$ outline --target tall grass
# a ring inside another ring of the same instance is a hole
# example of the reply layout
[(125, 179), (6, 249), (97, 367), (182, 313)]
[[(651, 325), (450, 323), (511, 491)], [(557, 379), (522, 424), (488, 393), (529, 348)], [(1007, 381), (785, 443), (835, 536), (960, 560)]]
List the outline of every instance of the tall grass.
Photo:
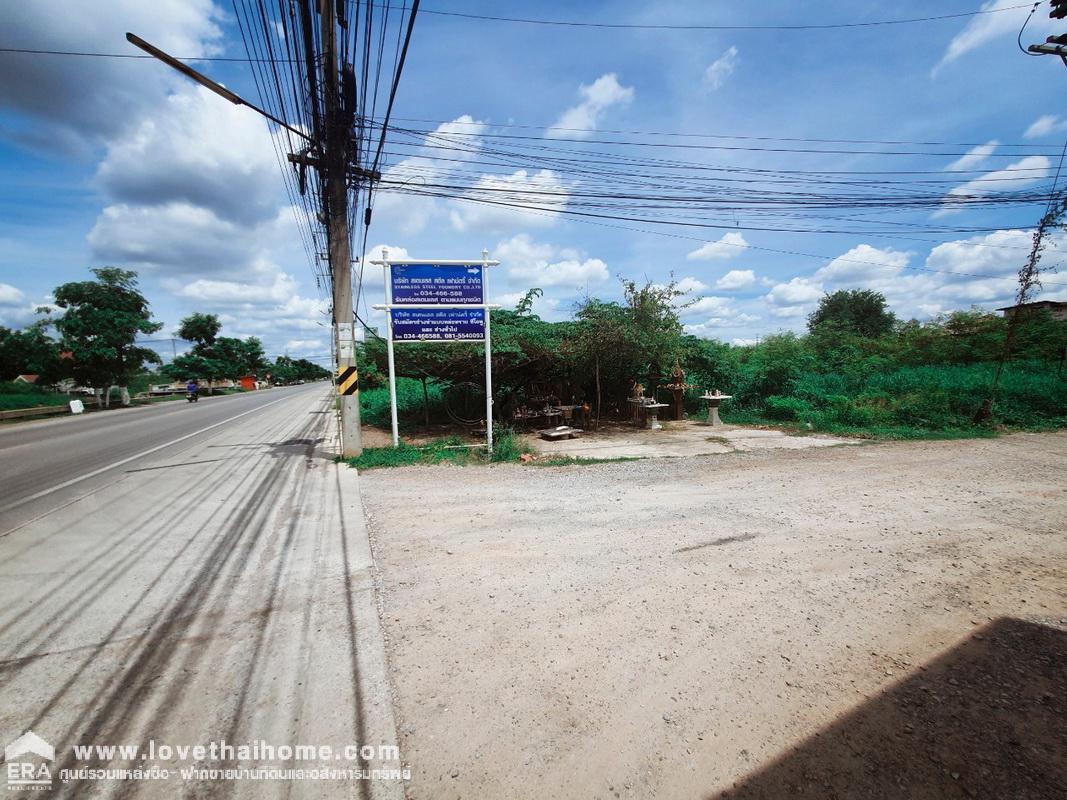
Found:
[[(407, 378), (397, 378), (396, 382), (398, 422), (402, 428), (420, 425), (424, 420), (424, 395), (421, 381)], [(391, 426), (389, 390), (387, 386), (367, 389), (360, 391), (360, 406), (362, 419), (369, 424), (379, 427), (387, 428)], [(438, 383), (430, 381), (427, 386), (427, 393), (429, 397), (429, 415), (431, 421), (442, 421), (447, 419), (441, 387)]]
[[(844, 375), (838, 372), (802, 374), (788, 381), (781, 393), (723, 407), (723, 421), (738, 423), (751, 422), (785, 423), (820, 431), (866, 434), (886, 438), (946, 438), (989, 434), (989, 428), (973, 423), (974, 414), (988, 394), (994, 368), (991, 364), (904, 367)], [(994, 413), (1000, 424), (1025, 429), (1044, 429), (1067, 426), (1067, 381), (1057, 375), (1055, 367), (1042, 362), (1015, 362), (1003, 373)]]
[(49, 405), (66, 405), (70, 399), (67, 394), (57, 393), (47, 389), (30, 384), (19, 382), (0, 382), (0, 411), (13, 410)]

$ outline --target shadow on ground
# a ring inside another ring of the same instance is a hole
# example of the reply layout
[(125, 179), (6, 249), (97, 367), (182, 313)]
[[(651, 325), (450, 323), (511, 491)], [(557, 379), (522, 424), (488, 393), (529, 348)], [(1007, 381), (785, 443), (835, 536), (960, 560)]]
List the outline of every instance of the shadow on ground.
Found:
[(1067, 631), (1011, 618), (1001, 618), (916, 673), (714, 798), (807, 798), (825, 800), (840, 798), (939, 798), (987, 798), (999, 800), (1043, 800), (1067, 797)]

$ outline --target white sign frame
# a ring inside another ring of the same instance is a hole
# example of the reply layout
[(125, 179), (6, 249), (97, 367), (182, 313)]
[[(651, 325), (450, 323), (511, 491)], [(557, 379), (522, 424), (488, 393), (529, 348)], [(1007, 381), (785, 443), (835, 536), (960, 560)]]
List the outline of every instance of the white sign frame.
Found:
[[(429, 259), (389, 259), (388, 250), (383, 247), (381, 259), (369, 262), (383, 267), (386, 304), (374, 305), (374, 309), (385, 310), (387, 318), (387, 353), (391, 411), (391, 420), (393, 447), (399, 447), (394, 355), (394, 341), (392, 319), (392, 308), (413, 310), (430, 309), (481, 309), (485, 310), (484, 335), (485, 357), (486, 412), (486, 438), (487, 456), (491, 461), (493, 444), (493, 409), (490, 316), (491, 310), (500, 308), (499, 304), (482, 303), (478, 304), (394, 304), (392, 296), (391, 267), (396, 264), (408, 265), (477, 266), (482, 268), (482, 295), (485, 300), (489, 298), (488, 279), (488, 267), (499, 265), (499, 261), (488, 259), (488, 249), (483, 249), (481, 261)], [(410, 342), (421, 343), (476, 343), (481, 340), (442, 340), (427, 339), (423, 340), (401, 340), (401, 344)]]

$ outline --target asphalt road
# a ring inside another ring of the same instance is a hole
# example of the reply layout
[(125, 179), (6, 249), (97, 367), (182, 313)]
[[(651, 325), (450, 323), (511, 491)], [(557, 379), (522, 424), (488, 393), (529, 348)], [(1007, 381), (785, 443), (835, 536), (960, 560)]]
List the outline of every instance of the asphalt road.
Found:
[(245, 415), (251, 416), (296, 394), (325, 394), (327, 384), (319, 383), (251, 393), (202, 398), (197, 404), (177, 401), (43, 421), (11, 423), (0, 428), (0, 535), (126, 474), (184, 451), (192, 460), (205, 461), (213, 457), (197, 447), (209, 433)]
[[(236, 780), (210, 772), (239, 767), (368, 770), (399, 767), (395, 753), (322, 755), (321, 748), (395, 746), (396, 738), (357, 471), (335, 461), (333, 399), (328, 384), (320, 384), (242, 395), (4, 428), (0, 438), (0, 745), (32, 732), (54, 748), (53, 775), (73, 769), (75, 778), (56, 778), (48, 795), (67, 798), (399, 798), (403, 790), (399, 780), (372, 780), (346, 773), (323, 780), (280, 778)], [(110, 753), (80, 754), (76, 747), (130, 744), (146, 749), (151, 742), (185, 746), (266, 743), (272, 747), (317, 747), (309, 762), (277, 755), (208, 757)], [(115, 777), (116, 770), (170, 769), (166, 777), (145, 780)], [(195, 767), (209, 771), (187, 777), (180, 772)]]

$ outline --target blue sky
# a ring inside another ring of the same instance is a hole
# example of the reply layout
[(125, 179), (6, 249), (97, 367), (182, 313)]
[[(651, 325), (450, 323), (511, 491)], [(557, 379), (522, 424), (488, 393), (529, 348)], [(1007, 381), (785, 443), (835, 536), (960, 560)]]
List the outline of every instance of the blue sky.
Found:
[[(1059, 111), (1067, 73), (1055, 58), (1026, 58), (1015, 44), (1027, 7), (977, 16), (913, 24), (807, 31), (603, 29), (533, 25), (420, 14), (394, 113), (398, 125), (456, 135), (472, 151), (461, 175), (473, 186), (556, 191), (557, 205), (537, 214), (448, 200), (379, 193), (368, 244), (415, 258), (478, 258), (484, 246), (502, 262), (490, 280), (495, 300), (511, 304), (532, 285), (545, 290), (535, 309), (548, 319), (566, 318), (583, 296), (618, 297), (619, 277), (666, 282), (673, 275), (690, 294), (684, 322), (696, 334), (739, 343), (802, 324), (825, 290), (862, 287), (883, 291), (899, 316), (921, 318), (974, 304), (993, 309), (1010, 301), (1040, 203), (971, 208), (950, 202), (957, 186), (969, 195), (1049, 186), (1067, 133), (1067, 114)], [(324, 358), (328, 352), (324, 287), (317, 286), (296, 229), (265, 123), (253, 113), (226, 103), (153, 62), (0, 53), (0, 325), (23, 326), (59, 283), (84, 278), (92, 266), (115, 265), (136, 269), (167, 336), (191, 310), (219, 313), (229, 335), (260, 335), (270, 353)], [(568, 167), (533, 161), (522, 170), (484, 167), (483, 150), (508, 142), (500, 134), (544, 137), (545, 153), (565, 151), (570, 168), (587, 155), (684, 160), (688, 167), (920, 173), (946, 194), (945, 204), (908, 211), (868, 211), (864, 224), (834, 220), (857, 212), (827, 211), (812, 218), (739, 216), (707, 218), (733, 228), (701, 229), (569, 217), (589, 183)], [(244, 55), (230, 4), (204, 0), (69, 0), (7, 6), (0, 47), (128, 53), (127, 29), (180, 56)], [(731, 3), (715, 2), (427, 3), (425, 8), (488, 15), (631, 24), (727, 25), (820, 24), (915, 17), (1018, 6), (1018, 2), (795, 2)], [(387, 176), (449, 176), (439, 151), (390, 144)], [(202, 61), (196, 66), (241, 94), (257, 97), (246, 66)], [(368, 268), (360, 314), (380, 322), (381, 272)], [(786, 138), (951, 143), (930, 145), (788, 143)], [(1044, 3), (1023, 40), (1039, 41), (1051, 30)], [(1067, 277), (1049, 276), (1043, 298), (1067, 298)], [(666, 142), (772, 150), (649, 147)], [(613, 131), (766, 138), (671, 138)], [(810, 232), (868, 227), (880, 234)], [(845, 153), (774, 152), (783, 149), (838, 149)], [(804, 232), (772, 232), (753, 227), (803, 228)], [(1045, 263), (1061, 260), (1055, 241)]]

